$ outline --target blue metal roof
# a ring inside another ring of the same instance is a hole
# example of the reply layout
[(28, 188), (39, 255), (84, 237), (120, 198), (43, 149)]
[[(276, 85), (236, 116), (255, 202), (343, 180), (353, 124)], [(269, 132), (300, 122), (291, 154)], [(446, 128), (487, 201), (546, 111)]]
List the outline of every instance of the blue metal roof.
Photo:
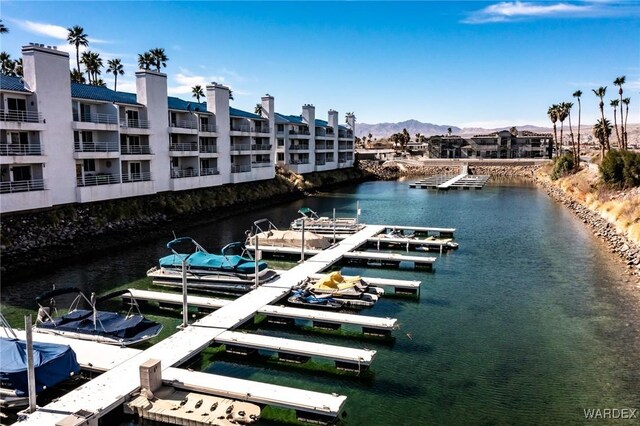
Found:
[(21, 78), (12, 76), (0, 75), (0, 90), (15, 91), (26, 92), (30, 93), (30, 91), (25, 88)]
[(178, 110), (194, 112), (207, 112), (207, 103), (203, 102), (199, 103), (194, 101), (193, 102), (180, 99), (176, 97), (168, 97), (168, 110)]
[(230, 116), (235, 117), (240, 117), (244, 118), (257, 119), (264, 120), (266, 119), (256, 114), (241, 110), (231, 107), (229, 107), (229, 112)]
[(318, 119), (315, 119), (315, 126), (324, 127), (330, 127), (327, 121)]
[(133, 93), (120, 92), (114, 91), (105, 87), (85, 84), (75, 83), (71, 82), (71, 94), (72, 98), (76, 98), (100, 101), (104, 101), (141, 106), (141, 104), (137, 103), (137, 96)]
[(280, 124), (284, 123), (301, 124), (306, 124), (303, 120), (302, 116), (289, 115), (279, 114), (281, 113), (276, 113), (275, 115), (276, 123)]

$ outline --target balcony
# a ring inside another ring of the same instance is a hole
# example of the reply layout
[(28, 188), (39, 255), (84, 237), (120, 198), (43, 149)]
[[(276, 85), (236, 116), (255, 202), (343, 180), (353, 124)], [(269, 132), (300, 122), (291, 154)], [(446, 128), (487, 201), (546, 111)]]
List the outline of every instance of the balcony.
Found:
[(42, 155), (42, 149), (40, 144), (0, 144), (0, 155)]
[(291, 160), (290, 159), (289, 164), (295, 165), (304, 164), (309, 164), (309, 159), (300, 159), (296, 160)]
[(269, 161), (262, 161), (260, 162), (252, 162), (251, 164), (251, 168), (258, 168), (273, 167), (273, 163), (272, 163)]
[(75, 142), (74, 145), (75, 152), (118, 152), (118, 142)]
[(270, 133), (270, 129), (271, 130), (269, 126), (255, 126), (254, 131), (254, 132), (259, 133)]
[(291, 145), (289, 148), (289, 150), (294, 150), (292, 151), (301, 150), (309, 150), (309, 145)]
[(79, 187), (92, 186), (103, 185), (120, 184), (120, 175), (116, 175), (104, 173), (99, 173), (95, 175), (88, 174), (83, 177), (77, 177), (77, 186)]
[(86, 122), (100, 124), (118, 124), (118, 119), (117, 115), (113, 114), (95, 113), (89, 113), (79, 114), (75, 111), (73, 114), (73, 121), (78, 122)]
[(351, 144), (339, 144), (339, 150), (351, 150), (353, 149), (353, 145)]
[(121, 144), (120, 149), (121, 154), (128, 155), (147, 155), (151, 154), (150, 146), (136, 146), (122, 145)]
[(45, 190), (45, 180), (41, 179), (33, 179), (31, 180), (18, 181), (6, 182), (0, 182), (0, 193), (10, 193), (23, 192), (40, 191)]
[(250, 126), (248, 125), (233, 125), (233, 123), (230, 127), (230, 129), (231, 131), (248, 132), (250, 131)]
[(0, 109), (0, 121), (26, 122), (27, 123), (44, 123), (41, 113), (33, 111), (17, 110), (10, 110)]
[(249, 144), (232, 144), (230, 148), (231, 151), (250, 151), (251, 149), (251, 145)]
[(339, 138), (352, 138), (353, 136), (353, 132), (351, 131), (339, 131)]
[(203, 132), (216, 132), (217, 127), (213, 124), (202, 124), (201, 122), (200, 127), (200, 131)]
[(132, 128), (145, 129), (149, 129), (150, 123), (148, 120), (134, 119), (127, 119), (121, 121), (120, 126), (124, 128)]
[(267, 144), (254, 144), (252, 145), (251, 146), (251, 150), (258, 151), (264, 151), (271, 150), (272, 146), (273, 145)]
[(326, 164), (326, 160), (322, 159), (316, 159), (315, 165), (316, 164), (317, 166), (321, 166)]
[(231, 168), (231, 173), (240, 173), (251, 172), (252, 165), (232, 165)]
[(192, 143), (174, 143), (170, 144), (170, 151), (198, 151), (198, 144), (194, 142)]
[(122, 177), (122, 182), (125, 183), (144, 181), (151, 181), (151, 173), (149, 172), (143, 172), (139, 173), (135, 173), (123, 174)]
[(310, 135), (310, 133), (308, 129), (297, 130), (291, 129), (289, 131), (290, 136), (291, 135)]
[(201, 145), (199, 149), (199, 152), (202, 153), (217, 153), (217, 146), (215, 145)]
[(197, 129), (198, 127), (197, 122), (193, 120), (177, 120), (173, 122), (170, 123), (170, 127), (189, 129)]
[(201, 171), (200, 175), (203, 176), (218, 175), (219, 173), (218, 169), (216, 168), (203, 168), (205, 169), (201, 169)]
[(192, 168), (187, 168), (185, 169), (179, 169), (171, 170), (171, 178), (178, 178), (197, 177), (198, 175), (198, 171)]

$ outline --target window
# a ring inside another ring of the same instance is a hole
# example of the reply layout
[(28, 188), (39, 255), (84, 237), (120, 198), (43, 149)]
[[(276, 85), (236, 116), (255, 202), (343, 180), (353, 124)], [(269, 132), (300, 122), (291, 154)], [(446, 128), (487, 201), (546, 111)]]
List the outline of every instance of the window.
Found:
[(284, 124), (278, 124), (277, 127), (277, 132), (281, 133), (284, 132)]
[(280, 139), (280, 137), (277, 141), (278, 146), (280, 147), (284, 146), (284, 139)]
[(129, 165), (130, 179), (133, 180), (142, 180), (141, 167), (141, 163), (137, 162), (130, 162)]
[(177, 122), (177, 114), (174, 112), (170, 112), (170, 125), (171, 127), (175, 127)]
[(93, 133), (90, 131), (83, 131), (82, 134), (82, 140), (85, 142), (93, 142)]
[(179, 159), (175, 157), (173, 158), (172, 159), (172, 167), (177, 168), (179, 168)]
[(13, 181), (30, 181), (31, 179), (31, 167), (29, 166), (14, 166), (12, 170), (13, 176)]
[(13, 98), (8, 98), (7, 101), (7, 107), (9, 110), (26, 111), (26, 101), (25, 99)]
[(83, 159), (83, 164), (84, 172), (95, 172), (96, 169), (95, 164), (95, 160), (93, 159), (85, 159), (84, 161)]
[(87, 104), (82, 104), (81, 102), (80, 107), (80, 121), (85, 122), (90, 122), (91, 120), (91, 106)]
[(284, 153), (278, 153), (277, 156), (277, 161), (282, 162), (284, 161)]

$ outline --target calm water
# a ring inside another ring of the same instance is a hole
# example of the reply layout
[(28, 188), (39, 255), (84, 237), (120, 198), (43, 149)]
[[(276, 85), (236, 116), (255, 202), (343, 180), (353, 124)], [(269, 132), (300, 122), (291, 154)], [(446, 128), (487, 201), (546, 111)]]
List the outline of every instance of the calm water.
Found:
[[(273, 363), (246, 363), (210, 351), (199, 362), (209, 372), (348, 396), (346, 424), (584, 424), (583, 408), (640, 408), (640, 353), (637, 296), (633, 299), (620, 266), (578, 220), (536, 188), (523, 184), (494, 184), (481, 191), (455, 191), (443, 193), (408, 188), (407, 182), (371, 182), (301, 201), (179, 233), (192, 236), (206, 247), (214, 248), (241, 238), (253, 220), (267, 217), (284, 229), (304, 204), (328, 216), (335, 207), (339, 216), (353, 216), (357, 199), (361, 205), (363, 223), (455, 227), (460, 249), (437, 259), (435, 273), (389, 270), (344, 268), (347, 273), (423, 280), (420, 299), (384, 298), (364, 314), (396, 317), (401, 325), (391, 341), (353, 339), (344, 335), (319, 334), (299, 329), (291, 331), (260, 324), (254, 332), (357, 347), (373, 348), (379, 351), (370, 371), (359, 377), (334, 373), (317, 364), (314, 370)], [(74, 285), (99, 292), (141, 280), (146, 270), (167, 250), (163, 246), (172, 236), (169, 228), (166, 239), (120, 252), (94, 263), (64, 268), (52, 276), (15, 285), (2, 282), (2, 311), (12, 314), (32, 307), (34, 296), (52, 286)]]

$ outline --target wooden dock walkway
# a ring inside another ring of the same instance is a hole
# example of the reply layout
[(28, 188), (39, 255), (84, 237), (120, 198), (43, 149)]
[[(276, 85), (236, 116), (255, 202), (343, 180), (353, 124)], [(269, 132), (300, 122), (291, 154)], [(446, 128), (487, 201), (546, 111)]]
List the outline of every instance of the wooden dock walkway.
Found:
[[(383, 226), (366, 226), (361, 231), (347, 238), (338, 244), (284, 273), (278, 280), (263, 285), (195, 322), (191, 325), (121, 363), (105, 373), (59, 398), (55, 401), (27, 416), (22, 425), (34, 425), (55, 424), (71, 414), (81, 410), (96, 419), (122, 404), (129, 395), (139, 389), (139, 366), (150, 359), (160, 360), (164, 369), (179, 365), (198, 354), (223, 333), (230, 329), (234, 329), (247, 321), (261, 308), (283, 298), (295, 286), (300, 284), (309, 276), (323, 270), (343, 257), (346, 253), (363, 244), (366, 240), (382, 230)], [(331, 411), (330, 416), (339, 416), (339, 411)], [(304, 410), (308, 408), (298, 406), (297, 410)], [(326, 410), (316, 414), (325, 416)]]

